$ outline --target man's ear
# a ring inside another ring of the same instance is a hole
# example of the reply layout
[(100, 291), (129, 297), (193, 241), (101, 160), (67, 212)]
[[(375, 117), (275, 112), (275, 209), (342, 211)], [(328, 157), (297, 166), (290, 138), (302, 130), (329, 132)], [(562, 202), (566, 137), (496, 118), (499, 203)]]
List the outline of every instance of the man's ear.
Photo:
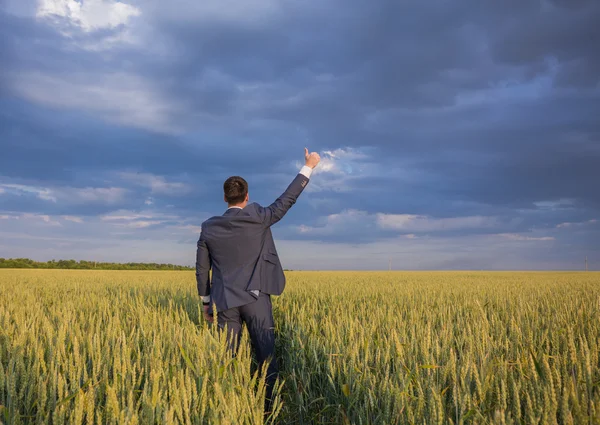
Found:
[(249, 200), (249, 194), (248, 192), (245, 198), (245, 202), (248, 202)]
[(223, 198), (226, 203), (228, 203), (226, 196), (225, 194)]

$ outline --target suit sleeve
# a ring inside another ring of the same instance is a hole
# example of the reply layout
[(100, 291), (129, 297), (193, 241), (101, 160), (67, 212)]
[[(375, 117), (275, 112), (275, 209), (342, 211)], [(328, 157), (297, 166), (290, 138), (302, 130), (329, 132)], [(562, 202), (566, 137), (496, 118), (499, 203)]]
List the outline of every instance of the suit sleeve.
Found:
[[(212, 263), (210, 255), (204, 236), (204, 232), (202, 231), (197, 244), (196, 273), (197, 287), (199, 296), (204, 297), (210, 295), (210, 271)], [(201, 229), (205, 229), (203, 225)]]
[(306, 175), (299, 173), (280, 197), (275, 200), (272, 204), (267, 207), (257, 206), (258, 213), (262, 220), (264, 225), (268, 227), (273, 225), (283, 218), (283, 217), (294, 204), (310, 180)]

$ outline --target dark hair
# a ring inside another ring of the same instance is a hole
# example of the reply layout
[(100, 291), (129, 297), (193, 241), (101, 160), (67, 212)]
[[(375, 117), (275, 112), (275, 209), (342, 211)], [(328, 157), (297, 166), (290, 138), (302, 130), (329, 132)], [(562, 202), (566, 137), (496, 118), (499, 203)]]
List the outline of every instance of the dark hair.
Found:
[(223, 186), (224, 190), (225, 200), (231, 205), (243, 203), (248, 193), (248, 184), (244, 178), (237, 176), (232, 176), (225, 181)]

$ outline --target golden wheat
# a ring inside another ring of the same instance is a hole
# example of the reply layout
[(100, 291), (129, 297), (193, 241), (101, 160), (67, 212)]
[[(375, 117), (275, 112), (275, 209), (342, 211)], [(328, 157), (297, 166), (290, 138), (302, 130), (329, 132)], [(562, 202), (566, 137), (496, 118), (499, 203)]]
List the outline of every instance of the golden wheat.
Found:
[[(445, 272), (289, 272), (286, 293), (274, 300), (281, 378), (273, 422), (303, 424), (325, 423), (336, 424), (600, 424), (600, 273)], [(0, 270), (0, 422), (4, 424), (263, 424), (264, 375), (253, 367), (247, 338), (235, 360), (229, 357), (223, 337), (201, 319), (193, 272), (147, 272)]]

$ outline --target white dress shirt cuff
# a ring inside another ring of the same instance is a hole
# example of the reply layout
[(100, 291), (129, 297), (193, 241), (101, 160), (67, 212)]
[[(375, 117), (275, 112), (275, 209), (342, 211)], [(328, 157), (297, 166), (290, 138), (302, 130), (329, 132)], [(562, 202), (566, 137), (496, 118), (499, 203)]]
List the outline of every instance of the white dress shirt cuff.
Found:
[(305, 166), (302, 167), (299, 173), (303, 175), (309, 179), (312, 173), (313, 169), (305, 165)]
[(205, 296), (201, 296), (203, 303), (209, 303), (211, 300), (211, 296), (209, 295)]

